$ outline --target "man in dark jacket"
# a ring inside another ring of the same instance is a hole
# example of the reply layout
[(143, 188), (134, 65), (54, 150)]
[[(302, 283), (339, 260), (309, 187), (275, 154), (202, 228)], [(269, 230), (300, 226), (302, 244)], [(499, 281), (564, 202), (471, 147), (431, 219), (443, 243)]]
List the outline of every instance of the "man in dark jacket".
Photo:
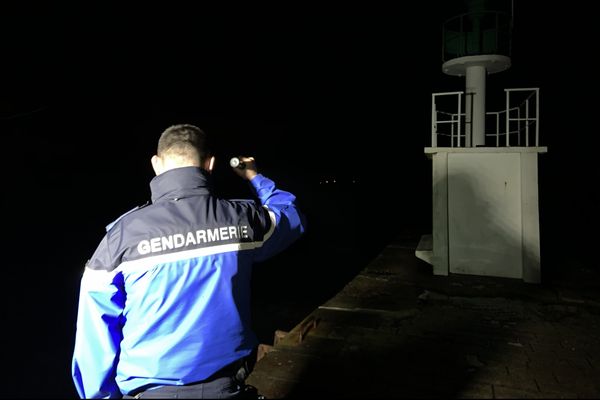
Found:
[(251, 268), (254, 262), (265, 260), (286, 248), (301, 236), (305, 229), (305, 218), (295, 206), (295, 196), (276, 187), (273, 181), (258, 173), (253, 157), (240, 157), (246, 168), (234, 168), (235, 172), (250, 183), (260, 203), (250, 200), (225, 200), (213, 195), (207, 181), (215, 160), (209, 149), (207, 135), (195, 125), (174, 125), (164, 131), (159, 139), (157, 153), (151, 160), (156, 175), (150, 183), (152, 198), (151, 204), (131, 210), (109, 225), (106, 234), (86, 266), (81, 283), (72, 373), (78, 394), (83, 398), (119, 398), (123, 396), (158, 397), (230, 398), (243, 395), (248, 362), (259, 343), (251, 328), (250, 311)]

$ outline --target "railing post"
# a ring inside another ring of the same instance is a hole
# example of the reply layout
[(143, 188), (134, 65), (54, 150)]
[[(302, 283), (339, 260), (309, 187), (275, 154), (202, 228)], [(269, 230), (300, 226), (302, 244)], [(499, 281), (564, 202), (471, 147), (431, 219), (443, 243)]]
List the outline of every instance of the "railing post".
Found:
[(530, 118), (528, 117), (530, 116), (529, 111), (529, 98), (527, 98), (525, 105), (525, 115), (526, 113), (525, 122), (526, 125), (525, 125), (526, 147), (529, 147), (529, 123), (528, 123)]
[(536, 120), (535, 141), (535, 146), (538, 147), (539, 145), (539, 88), (535, 88), (536, 94)]
[(435, 94), (432, 94), (432, 120), (431, 135), (432, 135), (431, 139), (432, 147), (437, 147), (437, 136), (436, 132), (437, 128), (437, 116), (435, 100)]
[(500, 113), (496, 113), (496, 147), (499, 147), (499, 136), (500, 124), (499, 126)]
[(520, 146), (521, 144), (521, 126), (522, 122), (520, 113), (522, 112), (518, 106), (516, 110), (517, 112), (517, 131), (516, 129), (517, 137), (517, 145)]
[(458, 140), (458, 147), (461, 147), (460, 143), (461, 133), (461, 122), (462, 110), (461, 106), (462, 102), (462, 94), (460, 91), (458, 94)]
[(451, 128), (451, 147), (454, 147), (455, 139), (454, 135), (455, 129), (454, 124), (455, 126), (456, 121), (456, 117), (455, 114), (452, 114), (451, 117), (450, 130)]
[(506, 95), (506, 147), (509, 147), (509, 130), (510, 132), (509, 125), (509, 120), (510, 122), (509, 113), (509, 93), (510, 93), (508, 89), (505, 89)]

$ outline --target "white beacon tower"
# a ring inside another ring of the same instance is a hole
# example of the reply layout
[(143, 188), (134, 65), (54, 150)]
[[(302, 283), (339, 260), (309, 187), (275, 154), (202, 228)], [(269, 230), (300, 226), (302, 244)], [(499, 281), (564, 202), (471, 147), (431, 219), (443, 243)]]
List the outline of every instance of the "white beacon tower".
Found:
[(486, 109), (486, 81), (490, 75), (507, 70), (511, 65), (511, 54), (513, 11), (511, 1), (465, 0), (466, 12), (448, 19), (443, 26), (442, 71), (447, 75), (464, 78), (464, 90), (432, 94), (431, 147), (425, 147), (425, 153), (432, 161), (432, 234), (422, 236), (415, 255), (431, 264), (435, 275), (464, 274), (516, 278), (531, 283), (541, 283), (540, 244), (538, 196), (538, 154), (545, 153), (548, 149), (539, 145), (539, 88), (504, 88), (504, 96), (493, 94), (499, 109), (492, 111)]

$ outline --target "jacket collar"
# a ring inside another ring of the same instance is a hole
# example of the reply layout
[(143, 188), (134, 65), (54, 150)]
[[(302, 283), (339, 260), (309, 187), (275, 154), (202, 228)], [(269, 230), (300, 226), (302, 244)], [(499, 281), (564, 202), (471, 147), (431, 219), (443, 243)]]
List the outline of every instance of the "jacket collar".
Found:
[(176, 199), (193, 195), (197, 195), (210, 194), (209, 177), (203, 169), (196, 167), (182, 167), (169, 170), (155, 177), (150, 181), (151, 197), (153, 203), (163, 200)]

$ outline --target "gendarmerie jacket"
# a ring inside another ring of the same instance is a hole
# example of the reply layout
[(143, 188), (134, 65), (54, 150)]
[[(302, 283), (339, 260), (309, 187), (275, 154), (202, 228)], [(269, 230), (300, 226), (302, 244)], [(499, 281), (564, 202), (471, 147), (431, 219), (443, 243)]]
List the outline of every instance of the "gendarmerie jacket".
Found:
[(140, 388), (158, 385), (181, 385), (204, 380), (227, 365), (250, 354), (258, 343), (250, 325), (250, 284), (251, 267), (254, 262), (264, 260), (281, 251), (301, 236), (305, 228), (304, 217), (295, 206), (295, 196), (288, 192), (277, 189), (273, 181), (259, 174), (250, 181), (261, 204), (250, 200), (224, 200), (212, 195), (203, 170), (194, 167), (172, 169), (151, 180), (152, 203), (128, 212), (107, 227), (106, 234), (86, 266), (81, 282), (72, 373), (77, 392), (82, 398), (117, 397), (134, 392)]

